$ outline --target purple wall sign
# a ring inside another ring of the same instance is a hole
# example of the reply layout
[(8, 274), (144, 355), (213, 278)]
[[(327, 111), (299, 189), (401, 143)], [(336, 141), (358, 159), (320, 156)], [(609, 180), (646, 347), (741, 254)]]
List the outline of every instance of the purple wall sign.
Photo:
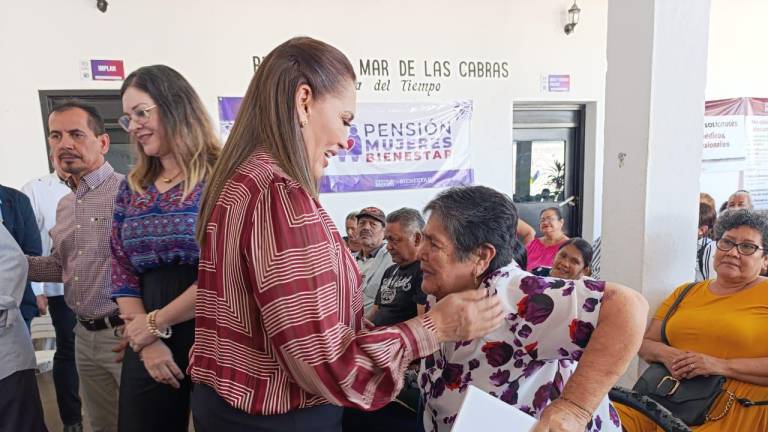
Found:
[(102, 80), (111, 81), (115, 80), (119, 81), (125, 78), (124, 64), (122, 60), (91, 60), (91, 75), (93, 80)]
[(569, 92), (571, 85), (571, 79), (570, 75), (548, 75), (548, 92)]

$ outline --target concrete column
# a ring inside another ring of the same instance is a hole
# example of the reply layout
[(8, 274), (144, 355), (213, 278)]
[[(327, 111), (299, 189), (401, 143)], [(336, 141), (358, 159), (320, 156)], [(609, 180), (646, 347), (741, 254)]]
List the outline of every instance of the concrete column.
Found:
[[(694, 273), (699, 184), (701, 164), (704, 97), (706, 74), (710, 0), (610, 0), (608, 15), (606, 109), (602, 225), (602, 250), (601, 279), (623, 283), (641, 292), (651, 304), (651, 313), (676, 286), (693, 279)], [(637, 368), (628, 373), (627, 381), (635, 380)]]

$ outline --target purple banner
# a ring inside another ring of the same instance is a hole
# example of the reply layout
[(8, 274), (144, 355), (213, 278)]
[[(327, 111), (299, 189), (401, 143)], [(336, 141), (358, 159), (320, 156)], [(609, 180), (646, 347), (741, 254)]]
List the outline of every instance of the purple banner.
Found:
[[(361, 103), (357, 105), (354, 121), (349, 127), (348, 151), (340, 151), (329, 159), (320, 183), (320, 192), (325, 193), (449, 187), (474, 183), (474, 176), (471, 168), (470, 123), (473, 107), (469, 99), (443, 103)], [(242, 99), (238, 97), (219, 97), (220, 135), (225, 142), (233, 126)]]
[(339, 192), (351, 192), (400, 189), (439, 188), (474, 184), (474, 173), (473, 169), (456, 170), (434, 171), (385, 174), (370, 174), (365, 176), (353, 175), (326, 175), (321, 178), (320, 193)]
[(220, 135), (223, 142), (225, 143), (233, 124), (242, 101), (242, 97), (219, 97), (218, 100), (219, 101), (218, 105), (219, 115)]

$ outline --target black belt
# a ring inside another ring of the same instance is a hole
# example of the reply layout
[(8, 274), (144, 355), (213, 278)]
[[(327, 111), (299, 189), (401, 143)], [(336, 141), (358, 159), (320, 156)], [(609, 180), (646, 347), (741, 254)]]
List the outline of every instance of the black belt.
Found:
[(80, 324), (86, 329), (90, 331), (97, 331), (118, 327), (124, 324), (124, 321), (116, 315), (106, 317), (90, 319), (86, 319), (78, 316), (77, 318)]

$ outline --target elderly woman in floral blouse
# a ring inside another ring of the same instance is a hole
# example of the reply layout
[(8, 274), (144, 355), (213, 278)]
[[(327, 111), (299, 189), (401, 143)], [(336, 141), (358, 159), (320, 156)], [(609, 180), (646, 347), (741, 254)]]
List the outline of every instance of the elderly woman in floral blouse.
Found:
[(425, 403), (424, 424), (426, 430), (443, 432), (451, 429), (469, 385), (473, 385), (539, 419), (535, 431), (621, 431), (619, 417), (605, 395), (623, 373), (639, 348), (645, 327), (648, 305), (640, 295), (623, 286), (586, 279), (571, 281), (533, 276), (519, 266), (522, 257), (515, 257), (517, 210), (509, 198), (487, 187), (478, 186), (449, 189), (425, 206), (429, 216), (419, 253), (423, 274), (422, 290), (429, 295), (430, 306), (452, 292), (488, 287), (491, 294), (500, 296), (507, 315), (505, 325), (483, 338), (442, 345), (438, 351), (422, 360), (420, 383)]

